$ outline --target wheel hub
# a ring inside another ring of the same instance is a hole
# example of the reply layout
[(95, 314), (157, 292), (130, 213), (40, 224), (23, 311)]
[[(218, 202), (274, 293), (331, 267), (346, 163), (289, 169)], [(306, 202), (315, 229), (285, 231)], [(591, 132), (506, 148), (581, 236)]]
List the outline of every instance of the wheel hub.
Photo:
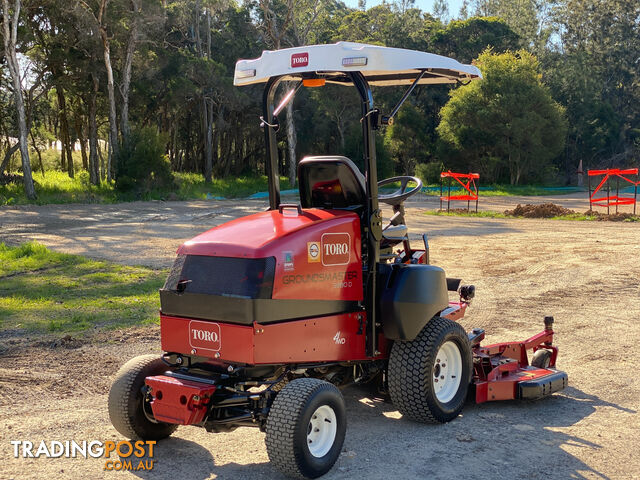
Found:
[(334, 411), (329, 405), (321, 405), (312, 415), (307, 430), (307, 444), (310, 452), (315, 458), (320, 458), (326, 455), (334, 444), (337, 432), (337, 419)]
[(433, 387), (436, 397), (440, 403), (445, 403), (451, 401), (459, 390), (462, 373), (462, 356), (458, 345), (452, 341), (447, 341), (441, 345), (437, 353), (432, 375)]

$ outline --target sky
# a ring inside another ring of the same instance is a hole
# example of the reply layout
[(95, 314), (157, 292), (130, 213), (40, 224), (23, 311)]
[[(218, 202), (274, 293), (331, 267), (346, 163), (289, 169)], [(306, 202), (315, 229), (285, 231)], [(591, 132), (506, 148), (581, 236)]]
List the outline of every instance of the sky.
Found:
[[(448, 0), (449, 12), (450, 16), (456, 17), (462, 4), (462, 0)], [(419, 8), (424, 11), (432, 12), (433, 0), (416, 0), (415, 4), (417, 8)], [(366, 4), (367, 8), (375, 6), (383, 2), (380, 0), (367, 0)], [(357, 7), (358, 3), (358, 0), (343, 0), (346, 5), (353, 8)]]

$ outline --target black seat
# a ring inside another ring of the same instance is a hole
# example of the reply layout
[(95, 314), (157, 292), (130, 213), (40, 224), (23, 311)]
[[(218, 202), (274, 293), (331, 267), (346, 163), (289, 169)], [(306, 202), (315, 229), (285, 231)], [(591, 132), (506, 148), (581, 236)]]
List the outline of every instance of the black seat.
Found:
[(365, 179), (353, 162), (344, 156), (310, 156), (301, 160), (298, 167), (298, 173), (301, 207), (306, 208), (343, 209), (357, 209), (366, 205), (366, 194)]

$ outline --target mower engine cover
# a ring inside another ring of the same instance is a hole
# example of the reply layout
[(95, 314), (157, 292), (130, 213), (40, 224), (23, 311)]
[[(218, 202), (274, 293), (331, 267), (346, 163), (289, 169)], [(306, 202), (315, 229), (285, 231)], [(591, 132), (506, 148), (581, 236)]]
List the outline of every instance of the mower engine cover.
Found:
[(247, 325), (264, 324), (313, 316), (320, 316), (355, 311), (363, 297), (361, 257), (360, 221), (357, 214), (348, 211), (312, 209), (285, 209), (259, 213), (231, 221), (207, 231), (182, 245), (178, 251), (178, 257), (162, 290), (160, 290), (162, 315)]

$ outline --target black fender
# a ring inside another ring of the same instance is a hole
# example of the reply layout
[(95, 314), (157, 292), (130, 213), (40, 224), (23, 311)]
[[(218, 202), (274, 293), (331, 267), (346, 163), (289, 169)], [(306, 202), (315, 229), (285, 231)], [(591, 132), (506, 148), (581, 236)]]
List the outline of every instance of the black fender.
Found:
[(443, 269), (432, 265), (414, 264), (380, 264), (378, 271), (378, 297), (379, 313), (385, 337), (391, 340), (413, 340), (432, 317), (448, 307), (448, 292), (446, 275)]

